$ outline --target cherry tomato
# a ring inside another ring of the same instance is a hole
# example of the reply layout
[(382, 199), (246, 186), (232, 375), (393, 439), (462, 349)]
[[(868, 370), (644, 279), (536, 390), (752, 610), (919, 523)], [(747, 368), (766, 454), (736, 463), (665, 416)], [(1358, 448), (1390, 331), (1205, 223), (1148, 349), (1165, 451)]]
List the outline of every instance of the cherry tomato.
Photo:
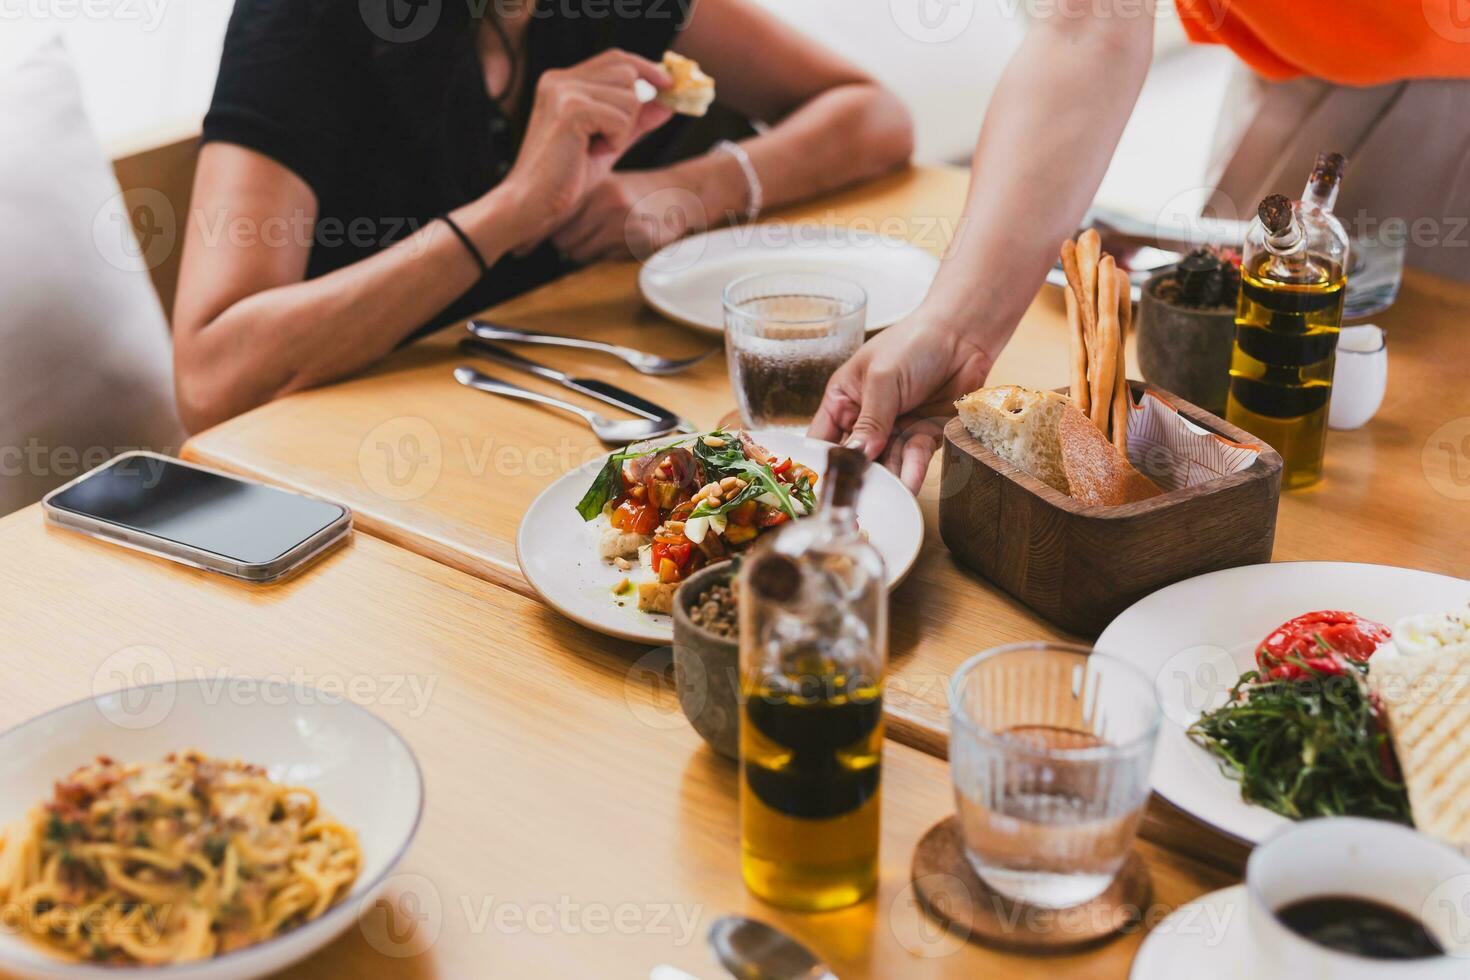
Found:
[(772, 470), (775, 475), (779, 476), (791, 469), (794, 461), (789, 457), (772, 466)]
[(1308, 676), (1312, 672), (1329, 675), (1342, 674), (1346, 660), (1366, 662), (1379, 645), (1391, 638), (1391, 632), (1383, 625), (1344, 611), (1322, 610), (1298, 616), (1279, 627), (1266, 637), (1258, 647), (1256, 656), (1258, 668), (1271, 680), (1293, 680)]
[(614, 511), (610, 518), (611, 526), (627, 532), (641, 534), (651, 534), (662, 523), (658, 508), (648, 503), (641, 503), (630, 498), (622, 501)]

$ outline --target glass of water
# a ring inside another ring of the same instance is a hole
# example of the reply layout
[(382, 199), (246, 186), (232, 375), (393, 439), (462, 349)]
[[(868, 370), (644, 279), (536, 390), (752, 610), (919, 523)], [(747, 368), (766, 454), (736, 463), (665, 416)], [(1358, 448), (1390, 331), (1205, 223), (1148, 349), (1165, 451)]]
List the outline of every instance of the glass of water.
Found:
[(1144, 674), (1123, 661), (1070, 644), (1030, 643), (1000, 647), (974, 656), (955, 673), (950, 686), (951, 729), (950, 764), (966, 856), (981, 880), (1009, 899), (1044, 908), (1068, 908), (1090, 901), (1106, 890), (1125, 862), (1149, 795), (1150, 770), (1161, 713), (1152, 683)]
[(861, 285), (822, 273), (780, 272), (754, 274), (732, 281), (723, 293), (728, 367), (741, 418), (746, 427), (805, 430), (815, 414), (830, 376), (863, 344), (868, 297)]

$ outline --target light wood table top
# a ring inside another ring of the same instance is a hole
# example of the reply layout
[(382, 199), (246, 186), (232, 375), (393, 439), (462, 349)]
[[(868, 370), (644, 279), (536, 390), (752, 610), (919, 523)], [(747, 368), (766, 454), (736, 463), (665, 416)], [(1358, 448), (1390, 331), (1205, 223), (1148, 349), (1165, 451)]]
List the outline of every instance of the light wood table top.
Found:
[[(365, 376), (280, 400), (194, 437), (184, 448), (188, 458), (341, 501), (355, 509), (359, 526), (411, 550), (530, 596), (515, 560), (515, 530), (530, 501), (564, 471), (604, 452), (582, 423), (561, 414), (463, 389), (449, 376), (453, 366), (468, 360), (453, 348), (462, 332), (457, 327), (399, 352)], [(1388, 330), (1392, 365), (1389, 394), (1379, 415), (1363, 430), (1330, 434), (1326, 480), (1311, 490), (1282, 494), (1275, 549), (1276, 560), (1348, 560), (1409, 566), (1470, 577), (1470, 390), (1463, 382), (1464, 329), (1470, 318), (1470, 288), (1410, 272), (1396, 306), (1376, 320)], [(1063, 636), (1038, 616), (953, 561), (937, 533), (938, 465), (921, 495), (928, 535), (918, 563), (892, 601), (891, 672), (886, 700), (892, 737), (940, 756), (946, 752), (945, 688), (950, 674), (968, 655), (997, 644)], [(710, 339), (662, 319), (641, 304), (631, 263), (590, 267), (490, 311), (490, 319), (526, 328), (578, 334), (679, 356), (702, 350)], [(959, 216), (968, 177), (964, 170), (919, 168), (779, 216), (793, 222), (854, 226), (907, 237), (938, 253)], [(605, 356), (523, 346), (523, 353), (571, 373), (597, 376), (638, 391), (700, 424), (713, 424), (734, 406), (723, 362), (714, 358), (683, 376), (647, 379)], [(1043, 387), (1065, 384), (1065, 323), (1059, 292), (1043, 288), (993, 372), (990, 381)], [(1160, 804), (1154, 807), (1144, 834), (1237, 868), (1243, 852)], [(525, 386), (570, 394), (480, 360), (478, 367)]]
[[(464, 571), (530, 595), (515, 559), (515, 530), (530, 501), (559, 475), (604, 451), (581, 422), (561, 414), (463, 389), (449, 376), (453, 366), (470, 360), (453, 348), (463, 331), (457, 327), (398, 353), (365, 376), (277, 401), (198, 435), (185, 446), (186, 457), (341, 501), (355, 509), (359, 527)], [(1325, 482), (1281, 498), (1275, 559), (1335, 559), (1403, 565), (1470, 576), (1470, 390), (1463, 382), (1464, 325), (1470, 321), (1470, 289), (1410, 273), (1397, 306), (1377, 319), (1389, 331), (1392, 370), (1389, 395), (1379, 416), (1361, 431), (1331, 433)], [(943, 738), (945, 679), (967, 655), (997, 643), (1057, 637), (1059, 631), (951, 560), (937, 533), (938, 465), (921, 497), (928, 538), (914, 571), (895, 597), (890, 695), (899, 735)], [(679, 357), (705, 348), (710, 339), (661, 319), (639, 300), (634, 264), (593, 266), (490, 311), (491, 320), (624, 343)], [(908, 236), (938, 252), (959, 215), (967, 179), (964, 170), (920, 168), (782, 215), (791, 222), (858, 226)], [(716, 358), (681, 376), (649, 379), (602, 355), (524, 346), (522, 352), (571, 373), (597, 376), (640, 392), (702, 425), (715, 423), (734, 405), (723, 362)], [(1050, 387), (1065, 383), (1065, 324), (1058, 292), (1047, 288), (1038, 296), (991, 376), (991, 382)], [(480, 360), (476, 366), (525, 386), (571, 394)]]
[[(747, 913), (775, 923), (813, 945), (844, 977), (1123, 976), (1141, 938), (1137, 933), (1065, 959), (1024, 958), (957, 942), (920, 917), (907, 887), (909, 857), (922, 832), (953, 809), (944, 763), (890, 742), (884, 764), (882, 885), (875, 899), (847, 911), (819, 916), (785, 915), (748, 896), (739, 877), (735, 769), (710, 753), (677, 714), (671, 690), (636, 667), (644, 650), (565, 623), (535, 602), (361, 533), (298, 576), (280, 584), (254, 587), (46, 527), (37, 506), (0, 519), (0, 619), (8, 627), (0, 656), (0, 728), (67, 702), (119, 687), (117, 651), (142, 644), (162, 650), (177, 678), (272, 677), (347, 692), (403, 732), (426, 770), (427, 808), (421, 830), (387, 895), (398, 945), (386, 956), (358, 928), (295, 970), (292, 976), (491, 977), (571, 976), (645, 978), (653, 965), (669, 962), (704, 978), (718, 975), (703, 945), (709, 923), (724, 913)], [(1155, 885), (1155, 915), (1225, 883), (1225, 876), (1143, 842)], [(382, 909), (366, 919), (382, 934)]]

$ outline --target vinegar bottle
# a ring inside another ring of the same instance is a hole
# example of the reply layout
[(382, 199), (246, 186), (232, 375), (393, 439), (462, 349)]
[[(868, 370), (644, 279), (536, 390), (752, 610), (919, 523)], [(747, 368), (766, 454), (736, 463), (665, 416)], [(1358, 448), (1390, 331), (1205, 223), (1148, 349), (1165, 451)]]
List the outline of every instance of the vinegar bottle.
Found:
[(887, 593), (882, 560), (857, 525), (854, 507), (867, 462), (859, 450), (832, 448), (823, 482), (822, 504), (813, 516), (787, 526), (743, 565), (740, 587), (741, 680), (743, 700), (740, 743), (740, 816), (743, 878), (751, 891), (774, 905), (800, 911), (824, 911), (854, 904), (873, 892), (878, 878), (883, 680), (887, 662)]
[(1283, 488), (1300, 488), (1317, 482), (1322, 474), (1336, 346), (1341, 325), (1349, 250), (1348, 236), (1333, 212), (1346, 160), (1338, 153), (1320, 154), (1299, 203), (1276, 194), (1263, 200), (1249, 229), (1243, 254), (1226, 419), (1270, 444), (1283, 456)]

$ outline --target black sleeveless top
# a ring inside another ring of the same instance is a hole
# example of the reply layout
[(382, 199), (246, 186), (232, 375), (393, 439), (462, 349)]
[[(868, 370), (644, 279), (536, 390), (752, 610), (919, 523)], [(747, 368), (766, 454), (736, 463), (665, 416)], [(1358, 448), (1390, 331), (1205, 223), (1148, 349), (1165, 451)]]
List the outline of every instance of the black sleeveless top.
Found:
[[(303, 178), (318, 199), (318, 216), (313, 228), (294, 215), (273, 232), (311, 242), (307, 278), (317, 277), (361, 260), (401, 239), (437, 216), (484, 195), (507, 175), (517, 155), (521, 133), (487, 92), (475, 43), (478, 25), (470, 11), (494, 10), (497, 3), (533, 0), (237, 0), (228, 28), (214, 97), (203, 127), (203, 139), (237, 144), (267, 155)], [(621, 48), (658, 62), (686, 18), (690, 0), (537, 0), (521, 57), (527, 60), (519, 118), (525, 119), (538, 77), (547, 70), (572, 66), (608, 48)], [(549, 244), (523, 258), (505, 257), (479, 283), (414, 333), (419, 336), (546, 282), (567, 269)], [(679, 119), (639, 143), (620, 165), (654, 166), (677, 137)], [(268, 242), (273, 229), (261, 228), (258, 236)]]

